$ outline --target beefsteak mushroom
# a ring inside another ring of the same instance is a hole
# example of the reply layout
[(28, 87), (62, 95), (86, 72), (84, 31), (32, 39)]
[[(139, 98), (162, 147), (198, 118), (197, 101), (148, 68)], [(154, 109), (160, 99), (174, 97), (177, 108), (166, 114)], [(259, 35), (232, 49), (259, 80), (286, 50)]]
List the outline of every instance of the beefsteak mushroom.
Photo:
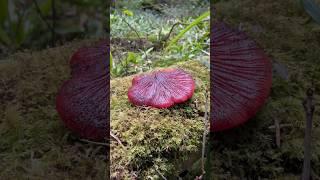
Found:
[(231, 28), (221, 22), (214, 23), (211, 29), (211, 57), (212, 61), (211, 72), (211, 83), (213, 83), (212, 106), (210, 129), (212, 131), (220, 131), (232, 128), (242, 124), (254, 116), (264, 103), (268, 96), (272, 82), (272, 70), (271, 61), (260, 47), (243, 32)]
[(71, 73), (71, 78), (65, 82), (60, 89), (56, 98), (56, 108), (58, 113), (66, 126), (76, 134), (83, 138), (101, 141), (108, 135), (107, 128), (107, 111), (109, 104), (107, 100), (109, 85), (107, 80), (108, 76), (108, 58), (109, 48), (106, 41), (103, 41), (92, 47), (81, 48), (73, 54), (70, 61)]
[(130, 102), (136, 105), (143, 106), (149, 106), (157, 108), (169, 108), (175, 104), (184, 102), (191, 98), (194, 92), (195, 88), (195, 83), (191, 75), (181, 69), (170, 68), (156, 71), (149, 73), (136, 76), (132, 81), (132, 85), (128, 91), (128, 98)]

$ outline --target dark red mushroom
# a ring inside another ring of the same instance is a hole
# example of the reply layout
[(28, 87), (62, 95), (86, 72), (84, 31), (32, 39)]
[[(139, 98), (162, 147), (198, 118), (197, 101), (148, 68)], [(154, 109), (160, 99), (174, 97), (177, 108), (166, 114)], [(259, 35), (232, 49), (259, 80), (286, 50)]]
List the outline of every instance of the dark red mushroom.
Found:
[(212, 51), (211, 56), (212, 62), (211, 75), (211, 83), (213, 83), (213, 96), (211, 104), (213, 109), (210, 128), (211, 131), (220, 131), (238, 126), (254, 116), (264, 103), (268, 96), (271, 87), (272, 79), (272, 72), (271, 61), (260, 47), (244, 33), (229, 27), (223, 23), (214, 23), (211, 29), (211, 45)]
[[(211, 131), (219, 131), (235, 127), (245, 122), (254, 115), (264, 103), (269, 93), (272, 81), (271, 62), (261, 48), (244, 33), (230, 28), (223, 23), (215, 23), (211, 29), (212, 66), (211, 73), (211, 83), (213, 83), (213, 96), (211, 104), (213, 107), (211, 126), (210, 127)], [(56, 103), (58, 112), (67, 127), (82, 137), (93, 139), (102, 139), (108, 135), (107, 128), (107, 110), (109, 103), (107, 100), (109, 85), (107, 81), (108, 73), (107, 63), (108, 51), (107, 43), (103, 42), (95, 47), (81, 49), (72, 56), (70, 64), (72, 71), (72, 75), (71, 79), (65, 82), (61, 88), (58, 94)], [(160, 108), (167, 108), (177, 103), (181, 103), (192, 97), (195, 88), (195, 84), (192, 76), (180, 69), (167, 69), (135, 77), (132, 82), (132, 86), (128, 92), (129, 99), (133, 104), (140, 105), (145, 105)]]
[(106, 41), (98, 43), (95, 47), (88, 47), (79, 49), (71, 58), (70, 64), (71, 68), (71, 78), (64, 83), (58, 93), (56, 100), (56, 108), (61, 118), (66, 126), (81, 137), (94, 140), (103, 140), (107, 135), (107, 110), (109, 102), (107, 100), (109, 85), (107, 80), (108, 76), (108, 53), (109, 49)]
[(167, 108), (172, 106), (175, 104), (184, 102), (192, 97), (195, 89), (195, 83), (191, 75), (187, 73), (181, 69), (164, 69), (150, 73), (137, 76), (132, 80), (132, 85), (129, 89), (128, 94), (129, 101), (136, 105), (143, 106), (149, 106), (159, 108)]

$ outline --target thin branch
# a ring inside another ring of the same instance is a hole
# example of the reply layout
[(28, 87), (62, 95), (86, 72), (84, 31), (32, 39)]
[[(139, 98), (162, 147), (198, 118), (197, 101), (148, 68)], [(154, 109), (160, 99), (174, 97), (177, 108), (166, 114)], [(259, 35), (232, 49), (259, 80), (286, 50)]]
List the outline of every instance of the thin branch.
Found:
[(41, 19), (44, 21), (48, 28), (49, 29), (52, 31), (52, 27), (51, 26), (46, 20), (42, 13), (38, 4), (36, 0), (33, 0), (33, 2), (36, 8), (36, 10)]
[(47, 26), (48, 28), (51, 32), (51, 45), (54, 46), (55, 40), (55, 29), (54, 31), (55, 23), (55, 2), (56, 1), (52, 0), (51, 4), (52, 8), (52, 27), (43, 15), (40, 8), (38, 3), (37, 0), (32, 0), (34, 5), (35, 5), (36, 9), (38, 14), (42, 20)]
[(276, 118), (274, 118), (275, 127), (276, 135), (276, 144), (279, 149), (281, 145), (281, 132), (279, 120)]
[[(280, 126), (279, 124), (280, 128), (288, 127), (292, 127), (292, 124), (280, 124)], [(267, 128), (272, 129), (276, 128), (275, 125), (272, 125)]]
[(201, 162), (202, 174), (205, 174), (205, 156), (204, 158), (205, 154), (206, 144), (206, 138), (208, 137), (206, 137), (208, 133), (207, 131), (209, 130), (207, 129), (208, 123), (208, 93), (206, 90), (205, 96), (206, 100), (205, 107), (205, 113), (203, 123), (204, 121), (204, 127), (202, 143), (202, 151)]
[(92, 144), (104, 146), (109, 146), (109, 144), (105, 143), (97, 142), (84, 139), (80, 139), (80, 141), (81, 141)]
[(160, 175), (163, 180), (167, 180), (167, 178), (159, 171), (157, 167), (155, 169), (159, 175)]
[(119, 17), (121, 17), (123, 21), (127, 24), (130, 29), (134, 31), (141, 42), (142, 42), (142, 40), (139, 34), (136, 29), (131, 26), (125, 19), (125, 18), (122, 17), (122, 15)]
[[(313, 94), (314, 96), (314, 92), (313, 88), (309, 88), (306, 93), (306, 98), (303, 100), (303, 104), (302, 102), (305, 112), (306, 120), (306, 124), (304, 142), (304, 160), (303, 165), (302, 180), (308, 180), (310, 179), (311, 165), (311, 144), (312, 136), (311, 138), (312, 128), (312, 121), (313, 115), (315, 108), (314, 99)], [(313, 82), (312, 85), (313, 87)]]
[(120, 145), (123, 147), (125, 147), (119, 138), (114, 134), (110, 131), (110, 136), (115, 139), (118, 143)]
[(161, 40), (160, 38), (160, 41), (162, 41), (166, 42), (169, 38), (172, 33), (174, 28), (178, 25), (188, 25), (186, 23), (178, 22), (174, 24), (173, 24), (169, 32), (165, 38)]
[(210, 55), (210, 53), (205, 51), (201, 49), (201, 51), (207, 55), (211, 56)]
[[(125, 19), (122, 15), (120, 15), (121, 19), (127, 24), (129, 28), (135, 32), (138, 38), (143, 45), (142, 51), (144, 52), (146, 59), (147, 61), (148, 59), (148, 58), (145, 48), (145, 43), (144, 45), (143, 41), (141, 37), (135, 28), (130, 25)], [(149, 70), (151, 68), (149, 65)]]

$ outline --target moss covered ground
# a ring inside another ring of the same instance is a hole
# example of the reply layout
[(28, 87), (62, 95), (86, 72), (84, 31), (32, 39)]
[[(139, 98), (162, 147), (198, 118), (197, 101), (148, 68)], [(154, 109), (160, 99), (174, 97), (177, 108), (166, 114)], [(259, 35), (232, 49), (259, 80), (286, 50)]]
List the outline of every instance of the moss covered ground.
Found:
[(106, 164), (106, 151), (104, 147), (80, 141), (64, 127), (55, 109), (55, 100), (56, 94), (63, 81), (69, 78), (70, 75), (69, 60), (72, 54), (80, 47), (91, 44), (95, 41), (76, 41), (65, 45), (36, 52), (24, 51), (16, 53), (3, 60), (0, 60), (0, 165), (0, 179), (90, 179), (104, 179), (107, 177)]
[[(267, 103), (257, 116), (241, 127), (228, 131), (214, 134), (212, 145), (210, 170), (211, 176), (217, 179), (299, 179), (302, 171), (303, 157), (303, 144), (305, 121), (304, 112), (302, 104), (306, 89), (310, 86), (313, 78), (316, 95), (315, 98), (317, 103), (319, 102), (320, 78), (320, 26), (311, 20), (298, 1), (254, 0), (256, 1), (247, 0), (239, 1), (235, 0), (220, 1), (215, 4), (216, 12), (215, 21), (222, 20), (243, 31), (257, 41), (260, 45), (273, 60), (273, 83), (271, 93)], [(319, 179), (320, 171), (320, 125), (319, 110), (316, 106), (312, 136), (312, 170), (314, 179)], [(281, 130), (281, 146), (276, 147), (274, 123), (276, 119), (281, 125), (285, 125)]]
[(111, 148), (111, 176), (120, 179), (131, 179), (136, 175), (142, 179), (153, 178), (157, 179), (162, 178), (156, 169), (162, 174), (167, 177), (178, 177), (179, 172), (183, 170), (184, 162), (190, 155), (195, 153), (201, 149), (201, 140), (204, 128), (203, 122), (205, 111), (205, 94), (209, 87), (209, 71), (207, 68), (196, 61), (190, 61), (177, 63), (168, 67), (176, 67), (184, 69), (194, 77), (196, 84), (196, 89), (192, 98), (185, 103), (174, 106), (168, 109), (161, 109), (141, 107), (134, 106), (128, 101), (127, 92), (135, 75), (119, 78), (111, 79), (111, 131), (118, 136), (122, 142), (123, 146), (116, 141), (112, 141)]
[[(216, 20), (223, 20), (247, 33), (259, 43), (273, 60), (274, 66), (273, 84), (270, 96), (266, 104), (257, 116), (241, 127), (228, 131), (214, 134), (210, 159), (210, 172), (213, 179), (299, 179), (302, 170), (303, 152), (303, 141), (305, 121), (303, 108), (301, 103), (307, 88), (313, 78), (316, 92), (315, 100), (319, 103), (320, 75), (320, 28), (309, 17), (297, 1), (257, 0), (229, 0), (216, 3)], [(81, 46), (92, 43), (80, 41), (38, 52), (25, 51), (14, 54), (4, 60), (0, 60), (0, 177), (4, 179), (104, 179), (106, 175), (105, 152), (102, 147), (79, 141), (63, 126), (55, 110), (55, 95), (61, 83), (69, 77), (68, 61), (72, 53)], [(112, 167), (118, 174), (111, 174), (125, 177), (139, 175), (143, 177), (160, 177), (155, 168), (168, 177), (176, 176), (182, 168), (181, 158), (188, 157), (199, 149), (202, 130), (203, 108), (204, 99), (202, 93), (205, 89), (199, 89), (191, 101), (167, 110), (157, 110), (138, 108), (130, 105), (126, 98), (126, 90), (130, 85), (132, 76), (121, 78), (113, 78), (111, 85), (111, 104), (112, 130), (122, 142), (124, 147), (112, 140)], [(320, 130), (319, 109), (317, 105), (314, 117), (312, 151), (312, 168), (314, 180), (320, 176)], [(196, 66), (189, 62), (178, 65), (195, 74), (200, 85), (207, 80), (200, 77), (202, 71), (192, 70)], [(281, 147), (276, 147), (274, 124), (275, 119), (286, 126), (281, 129)], [(199, 175), (200, 166), (196, 160), (185, 166), (194, 167), (195, 175)], [(176, 63), (160, 61), (155, 63), (162, 67)]]

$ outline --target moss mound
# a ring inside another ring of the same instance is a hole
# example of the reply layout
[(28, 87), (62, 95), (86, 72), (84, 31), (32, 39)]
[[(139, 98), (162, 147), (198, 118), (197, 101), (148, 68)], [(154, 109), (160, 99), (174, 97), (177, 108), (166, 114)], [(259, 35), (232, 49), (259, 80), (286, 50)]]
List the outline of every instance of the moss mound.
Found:
[(121, 179), (129, 179), (133, 177), (133, 173), (137, 173), (138, 177), (144, 179), (148, 177), (161, 178), (155, 169), (157, 169), (167, 177), (171, 177), (176, 176), (181, 167), (181, 162), (193, 152), (198, 151), (201, 147), (201, 139), (204, 127), (203, 122), (205, 107), (205, 92), (209, 87), (209, 70), (195, 61), (187, 61), (189, 62), (178, 63), (169, 67), (178, 67), (183, 69), (190, 73), (194, 78), (196, 82), (196, 89), (192, 98), (185, 103), (174, 106), (168, 109), (160, 109), (140, 107), (134, 106), (128, 101), (127, 92), (131, 84), (133, 76), (124, 77), (111, 80), (111, 131), (118, 136), (124, 146), (119, 145), (115, 140), (111, 145), (111, 173), (112, 177), (117, 177)]
[(69, 78), (70, 73), (69, 60), (72, 54), (79, 48), (93, 43), (96, 41), (77, 41), (58, 47), (36, 52), (26, 51), (16, 53), (4, 60), (0, 60), (0, 153), (0, 177), (3, 179), (80, 179), (84, 178), (93, 179), (104, 179), (107, 177), (106, 164), (106, 150), (100, 146), (85, 143), (78, 141), (76, 137), (70, 136), (70, 131), (65, 128), (56, 111), (55, 106), (55, 100), (58, 89), (65, 80)]
[[(307, 88), (311, 83), (312, 77), (315, 81), (316, 92), (315, 101), (319, 102), (320, 78), (320, 65), (319, 61), (320, 53), (320, 36), (319, 25), (312, 21), (298, 1), (255, 0), (257, 1), (246, 0), (242, 1), (232, 0), (228, 1), (220, 1), (214, 5), (217, 11), (215, 18), (223, 20), (234, 27), (238, 27), (247, 33), (260, 44), (273, 60), (274, 64), (274, 71), (273, 84), (269, 100), (261, 111), (251, 120), (243, 126), (230, 131), (223, 132), (215, 134), (212, 147), (211, 163), (210, 168), (211, 176), (220, 179), (299, 179), (302, 171), (303, 157), (303, 144), (305, 121), (305, 116), (303, 108), (301, 104)], [(319, 179), (320, 171), (320, 141), (319, 134), (320, 130), (319, 111), (317, 107), (314, 116), (312, 148), (312, 170), (314, 179)], [(275, 130), (273, 127), (276, 119), (282, 125), (286, 125), (281, 130), (281, 145), (277, 148)], [(283, 66), (279, 68), (279, 64)]]

